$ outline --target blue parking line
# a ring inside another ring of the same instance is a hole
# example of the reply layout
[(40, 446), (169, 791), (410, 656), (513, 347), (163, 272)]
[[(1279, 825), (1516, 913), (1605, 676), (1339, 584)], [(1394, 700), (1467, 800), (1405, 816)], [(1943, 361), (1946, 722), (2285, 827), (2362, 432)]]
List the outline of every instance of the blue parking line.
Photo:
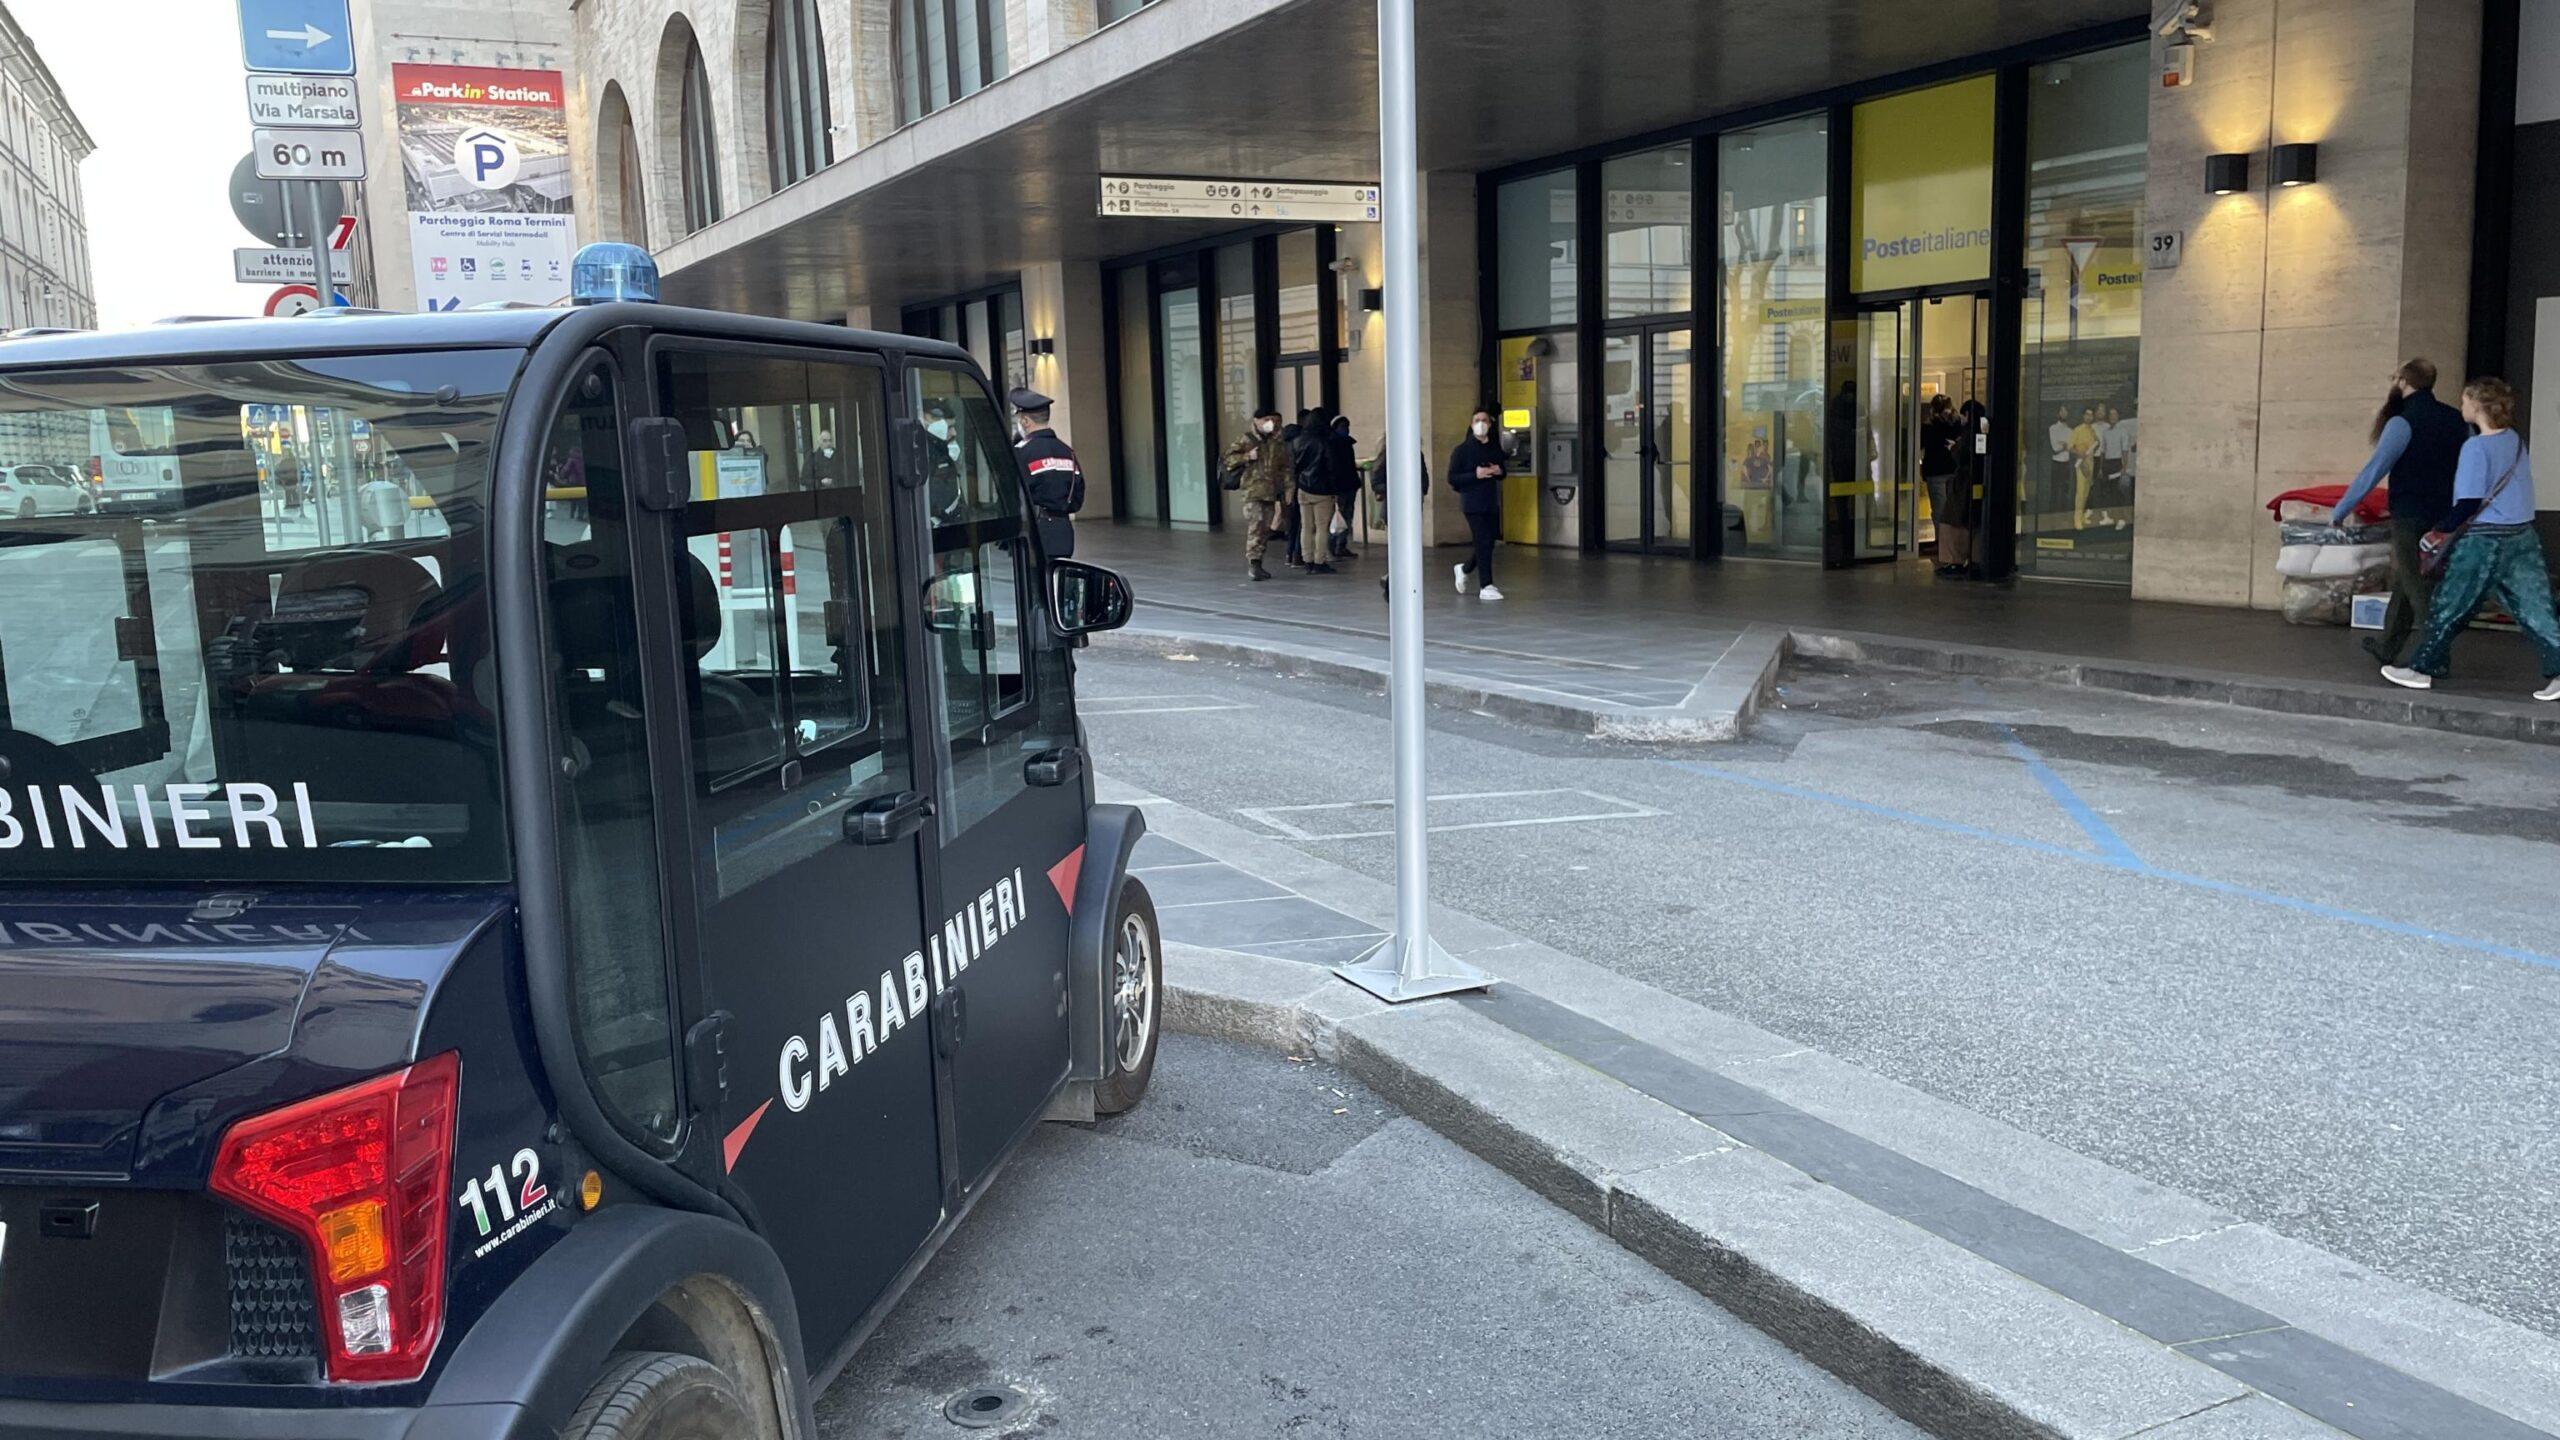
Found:
[(2090, 838), (2102, 854), (2139, 865), (2140, 857), (2122, 837), (2110, 826), (2030, 747), (2007, 724), (1994, 722), (1994, 726), (2013, 755), (2020, 760), (2053, 800)]
[(2087, 851), (1735, 771), (1698, 762), (1662, 760), (1655, 763), (1717, 781), (2081, 863), (2215, 894), (2258, 902), (2310, 916), (2504, 959), (2560, 972), (2560, 957), (2222, 880), (2158, 868), (2123, 847), (2120, 837), (2114, 850)]

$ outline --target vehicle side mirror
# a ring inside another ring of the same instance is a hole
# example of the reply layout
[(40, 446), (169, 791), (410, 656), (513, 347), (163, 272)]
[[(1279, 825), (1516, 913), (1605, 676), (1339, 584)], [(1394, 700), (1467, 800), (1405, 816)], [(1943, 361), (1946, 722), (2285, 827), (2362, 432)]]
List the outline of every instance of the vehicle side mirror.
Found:
[(685, 428), (678, 420), (664, 417), (646, 417), (630, 421), (627, 434), (630, 487), (633, 500), (644, 510), (664, 512), (682, 508), (691, 494), (690, 446)]
[(1126, 579), (1116, 572), (1099, 566), (1068, 559), (1050, 561), (1050, 602), (1053, 627), (1062, 635), (1073, 636), (1119, 629), (1130, 620), (1135, 599)]

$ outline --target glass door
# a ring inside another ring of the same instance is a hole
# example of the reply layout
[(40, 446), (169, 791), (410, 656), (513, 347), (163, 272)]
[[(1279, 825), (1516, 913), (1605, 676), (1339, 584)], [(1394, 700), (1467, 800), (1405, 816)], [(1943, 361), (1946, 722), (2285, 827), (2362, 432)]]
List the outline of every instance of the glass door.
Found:
[(1691, 535), (1691, 494), (1695, 468), (1693, 415), (1694, 331), (1685, 326), (1630, 329), (1605, 336), (1602, 369), (1605, 388), (1602, 440), (1602, 541), (1609, 549), (1687, 551)]
[(1906, 302), (1860, 310), (1857, 321), (1856, 366), (1852, 392), (1854, 433), (1849, 436), (1848, 473), (1833, 489), (1840, 504), (1834, 522), (1845, 525), (1848, 558), (1860, 561), (1887, 559), (1896, 554), (1916, 443), (1911, 428), (1913, 306)]
[[(1941, 446), (1952, 443), (1953, 455), (1917, 467), (1923, 483), (1904, 511), (1902, 553), (1916, 557), (1926, 546), (1941, 562), (1973, 560), (1967, 540), (1978, 524), (1984, 468), (1988, 453), (1990, 302), (1986, 295), (1939, 296), (1913, 306), (1917, 373), (1913, 393), (1914, 413), (1908, 424), (1915, 441), (1928, 442), (1933, 424), (1944, 428), (1936, 439)], [(1941, 531), (1942, 523), (1962, 527), (1951, 546)], [(1936, 410), (1939, 396), (1946, 397), (1947, 411)], [(1940, 513), (1941, 491), (1945, 499), (1945, 514)]]

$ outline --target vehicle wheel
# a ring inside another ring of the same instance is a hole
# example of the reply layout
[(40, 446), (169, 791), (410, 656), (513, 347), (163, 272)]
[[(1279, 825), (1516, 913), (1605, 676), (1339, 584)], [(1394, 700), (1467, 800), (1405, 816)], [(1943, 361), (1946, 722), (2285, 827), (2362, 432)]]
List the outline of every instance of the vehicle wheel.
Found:
[(641, 1352), (616, 1357), (562, 1431), (564, 1440), (725, 1440), (753, 1434), (757, 1424), (724, 1371), (704, 1360), (680, 1354)]
[(36, 518), (37, 510), (34, 500), (30, 498), (22, 502), (18, 511), (18, 518), (23, 520)]
[(1109, 1069), (1095, 1090), (1095, 1108), (1099, 1114), (1118, 1114), (1132, 1109), (1142, 1100), (1150, 1084), (1162, 1026), (1162, 947), (1156, 912), (1145, 886), (1135, 878), (1124, 879), (1114, 923), (1110, 977), (1111, 998), (1107, 1061)]

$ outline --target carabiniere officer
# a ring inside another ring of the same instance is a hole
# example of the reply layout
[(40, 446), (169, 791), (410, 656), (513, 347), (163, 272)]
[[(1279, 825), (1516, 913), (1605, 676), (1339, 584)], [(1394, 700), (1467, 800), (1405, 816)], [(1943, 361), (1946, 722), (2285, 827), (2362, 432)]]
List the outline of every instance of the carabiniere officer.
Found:
[(1017, 451), (1025, 469), (1043, 551), (1051, 558), (1066, 558), (1074, 554), (1075, 536), (1072, 516), (1080, 510), (1085, 498), (1085, 478), (1074, 450), (1051, 429), (1052, 398), (1025, 387), (1015, 387), (1006, 398), (1015, 412), (1018, 435)]

